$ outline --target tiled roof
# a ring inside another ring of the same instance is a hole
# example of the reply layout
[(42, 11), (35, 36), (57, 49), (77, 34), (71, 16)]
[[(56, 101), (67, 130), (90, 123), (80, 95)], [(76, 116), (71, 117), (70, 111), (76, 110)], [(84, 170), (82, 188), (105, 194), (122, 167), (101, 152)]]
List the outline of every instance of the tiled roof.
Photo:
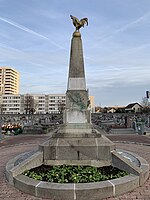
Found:
[(138, 103), (130, 103), (132, 104), (128, 104), (125, 108), (126, 109), (133, 108), (133, 106), (137, 104), (141, 107), (143, 107)]

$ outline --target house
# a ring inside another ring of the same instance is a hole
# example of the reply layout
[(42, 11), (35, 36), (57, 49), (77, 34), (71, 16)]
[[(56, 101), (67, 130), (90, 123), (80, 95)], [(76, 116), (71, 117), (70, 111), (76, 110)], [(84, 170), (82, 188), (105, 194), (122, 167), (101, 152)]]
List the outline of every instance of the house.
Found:
[(125, 107), (123, 106), (111, 106), (113, 107), (108, 107), (107, 113), (124, 113), (125, 111), (124, 112)]
[(107, 110), (107, 113), (115, 113), (116, 111), (116, 109), (115, 108), (111, 108)]
[(125, 107), (125, 111), (128, 112), (133, 112), (138, 113), (136, 112), (141, 112), (143, 108), (140, 104), (136, 102), (137, 103), (133, 103), (129, 104)]

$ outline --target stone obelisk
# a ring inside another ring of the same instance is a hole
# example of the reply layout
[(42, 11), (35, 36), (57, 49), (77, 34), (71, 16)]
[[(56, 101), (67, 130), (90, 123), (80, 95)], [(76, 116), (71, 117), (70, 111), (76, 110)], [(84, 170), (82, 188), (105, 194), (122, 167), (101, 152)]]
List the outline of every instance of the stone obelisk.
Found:
[(40, 145), (40, 148), (43, 152), (44, 157), (44, 161), (46, 164), (51, 163), (75, 165), (94, 165), (99, 166), (110, 165), (112, 161), (111, 151), (114, 150), (115, 146), (111, 141), (99, 132), (92, 128), (91, 120), (90, 115), (91, 117), (90, 111), (88, 108), (89, 100), (88, 96), (88, 92), (86, 88), (83, 53), (81, 35), (78, 28), (82, 27), (85, 23), (89, 24), (87, 18), (84, 18), (79, 21), (76, 17), (71, 16), (71, 17), (76, 28), (71, 41), (71, 45), (70, 58), (69, 69), (68, 82), (66, 96), (66, 107), (64, 111), (63, 123), (52, 135), (49, 141), (42, 145)]
[(74, 133), (78, 134), (80, 133), (84, 133), (88, 134), (92, 132), (91, 125), (90, 110), (88, 109), (89, 103), (88, 91), (87, 91), (86, 87), (86, 83), (84, 65), (83, 52), (81, 35), (79, 31), (75, 31), (72, 38), (71, 43), (70, 58), (69, 69), (68, 82), (66, 96), (66, 108), (64, 113), (63, 122), (65, 126), (65, 130), (64, 128), (65, 133)]

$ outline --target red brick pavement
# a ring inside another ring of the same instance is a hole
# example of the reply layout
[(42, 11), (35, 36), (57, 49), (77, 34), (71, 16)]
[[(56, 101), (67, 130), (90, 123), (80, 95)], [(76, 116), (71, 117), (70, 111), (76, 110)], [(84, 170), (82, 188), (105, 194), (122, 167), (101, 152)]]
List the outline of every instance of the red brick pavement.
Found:
[[(33, 196), (24, 193), (18, 190), (12, 186), (8, 183), (5, 177), (5, 166), (8, 161), (9, 160), (19, 154), (28, 151), (32, 150), (37, 148), (39, 143), (40, 143), (47, 139), (47, 137), (43, 136), (19, 136), (11, 137), (4, 140), (0, 142), (0, 200), (42, 200), (42, 198), (33, 197)], [(115, 198), (107, 198), (107, 200), (150, 200), (150, 176), (149, 178), (144, 185), (136, 189), (132, 192), (119, 196)], [(133, 144), (117, 143), (117, 147), (120, 148), (130, 151), (134, 152), (146, 159), (150, 165), (150, 146), (141, 145), (137, 144)], [(118, 140), (117, 138), (114, 139), (118, 141), (123, 141), (123, 138), (119, 138), (122, 136), (118, 136)], [(135, 138), (136, 142), (141, 142), (142, 142), (139, 136), (139, 141), (138, 140), (136, 135)], [(130, 141), (130, 137), (128, 135), (128, 141)], [(55, 200), (53, 199), (51, 198), (51, 200)]]
[(105, 135), (111, 140), (116, 141), (125, 141), (130, 142), (128, 141), (135, 143), (140, 143), (149, 144), (150, 146), (150, 137), (148, 136), (141, 135), (137, 135), (131, 134), (132, 135), (127, 134), (121, 135), (107, 134), (109, 135)]
[(48, 137), (49, 139), (49, 136), (43, 135), (35, 135), (37, 136), (33, 135), (17, 135), (15, 136), (7, 136), (2, 140), (0, 142), (0, 147), (14, 145), (26, 143), (35, 143), (40, 141), (41, 139), (41, 142), (47, 139)]

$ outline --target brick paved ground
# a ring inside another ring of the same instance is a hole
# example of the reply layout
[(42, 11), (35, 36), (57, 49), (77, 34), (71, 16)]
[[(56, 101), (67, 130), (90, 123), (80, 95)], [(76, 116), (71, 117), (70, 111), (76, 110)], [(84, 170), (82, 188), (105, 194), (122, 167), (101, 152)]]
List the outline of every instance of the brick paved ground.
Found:
[[(49, 137), (45, 136), (13, 136), (8, 138), (7, 138), (0, 142), (0, 200), (41, 200), (43, 199), (41, 198), (34, 197), (21, 192), (12, 186), (8, 183), (5, 177), (5, 166), (8, 160), (9, 160), (19, 154), (28, 151), (32, 150), (37, 148), (39, 143), (41, 143)], [(115, 198), (107, 198), (107, 200), (137, 200), (135, 199), (142, 200), (150, 200), (150, 176), (149, 178), (143, 186), (136, 189), (132, 192), (125, 194)], [(150, 163), (150, 146), (148, 146), (137, 144), (133, 144), (117, 143), (117, 147), (120, 148), (137, 153), (138, 154), (144, 158)], [(119, 135), (114, 138), (110, 136), (110, 138), (116, 141), (122, 141), (124, 140), (129, 142), (129, 141), (133, 142), (135, 141), (138, 143), (145, 143), (150, 144), (150, 143), (149, 139), (144, 136), (140, 137), (136, 135), (134, 136), (119, 136)], [(53, 199), (51, 198), (51, 200), (55, 200)]]

